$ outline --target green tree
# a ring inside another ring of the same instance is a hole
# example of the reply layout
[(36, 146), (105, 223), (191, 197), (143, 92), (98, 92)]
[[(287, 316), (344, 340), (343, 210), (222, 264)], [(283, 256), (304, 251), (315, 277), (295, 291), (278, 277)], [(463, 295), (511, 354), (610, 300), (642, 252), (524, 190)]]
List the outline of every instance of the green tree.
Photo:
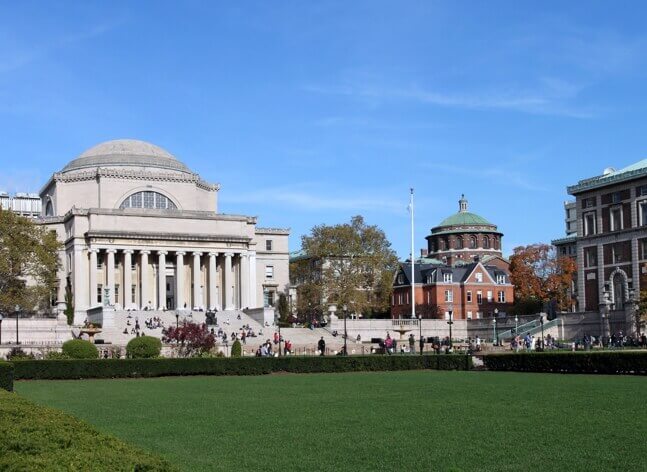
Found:
[(65, 309), (65, 313), (67, 320), (67, 325), (72, 325), (74, 321), (74, 303), (72, 290), (70, 285), (69, 280), (65, 288), (65, 302), (66, 306)]
[(290, 314), (290, 309), (287, 297), (285, 293), (280, 293), (277, 302), (276, 307), (279, 317), (279, 322), (284, 324), (288, 323), (288, 318)]
[[(305, 301), (311, 311), (326, 312), (328, 304), (335, 303), (340, 307), (347, 304), (350, 311), (370, 316), (374, 312), (385, 312), (390, 308), (393, 275), (398, 263), (397, 257), (383, 231), (375, 225), (367, 225), (362, 216), (354, 216), (349, 223), (331, 226), (325, 225), (315, 226), (309, 235), (302, 236), (302, 250), (305, 255), (305, 262), (299, 270), (305, 272), (304, 283), (299, 287), (305, 295)], [(304, 302), (299, 302), (302, 307)]]
[(232, 345), (231, 352), (231, 357), (241, 357), (242, 355), (242, 347), (241, 343), (237, 338)]
[(57, 275), (60, 265), (58, 254), (61, 244), (57, 241), (55, 232), (36, 224), (29, 219), (22, 217), (11, 212), (0, 209), (0, 311), (11, 312), (17, 304), (27, 310), (44, 311), (49, 309), (51, 305), (50, 296), (57, 288)]

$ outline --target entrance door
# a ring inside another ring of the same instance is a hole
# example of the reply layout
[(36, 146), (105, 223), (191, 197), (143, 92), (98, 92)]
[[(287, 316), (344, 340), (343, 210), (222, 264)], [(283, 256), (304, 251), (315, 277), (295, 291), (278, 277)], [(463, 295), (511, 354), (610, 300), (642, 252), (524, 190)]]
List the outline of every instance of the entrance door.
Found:
[(166, 275), (166, 305), (169, 310), (175, 309), (175, 275)]

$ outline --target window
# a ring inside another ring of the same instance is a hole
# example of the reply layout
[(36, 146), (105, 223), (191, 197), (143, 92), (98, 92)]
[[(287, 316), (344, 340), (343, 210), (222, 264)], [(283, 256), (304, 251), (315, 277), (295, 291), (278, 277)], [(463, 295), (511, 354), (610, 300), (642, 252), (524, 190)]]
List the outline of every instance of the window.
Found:
[(444, 273), (443, 275), (443, 279), (444, 283), (452, 283), (453, 279), (453, 274), (451, 273)]
[(272, 248), (273, 244), (272, 240), (266, 240), (266, 249), (267, 251), (271, 251), (273, 250)]
[(48, 201), (46, 205), (45, 214), (45, 216), (53, 216), (54, 213), (53, 208), (51, 201)]
[(98, 284), (97, 287), (97, 300), (101, 305), (103, 298), (103, 286), (102, 284)]
[(647, 185), (643, 185), (639, 187), (638, 187), (636, 191), (636, 195), (639, 196), (647, 196)]
[(586, 267), (593, 267), (597, 266), (597, 248), (595, 247), (588, 247), (584, 249), (585, 268)]
[(482, 283), (483, 281), (483, 274), (481, 272), (477, 272), (475, 275), (475, 279), (477, 283)]
[(467, 303), (471, 303), (472, 301), (472, 293), (471, 291), (467, 291), (466, 295), (466, 299)]
[(477, 246), (477, 240), (474, 236), (470, 237), (470, 247), (471, 249), (475, 249)]
[(594, 197), (589, 197), (591, 198), (587, 198), (583, 199), (582, 204), (582, 208), (590, 208), (595, 207), (596, 203), (596, 198)]
[(620, 263), (624, 261), (622, 247), (616, 244), (611, 245), (611, 249), (612, 263)]
[(453, 291), (451, 290), (445, 290), (445, 302), (453, 302)]
[(463, 249), (463, 239), (460, 237), (458, 237), (455, 242), (455, 249)]
[(119, 297), (119, 291), (120, 287), (119, 284), (115, 284), (114, 289), (114, 297), (115, 303), (118, 303)]
[(498, 294), (498, 302), (501, 303), (505, 303), (505, 292), (503, 291), (499, 291)]
[(497, 284), (504, 284), (506, 283), (505, 279), (505, 275), (503, 274), (498, 274), (497, 277)]
[(488, 290), (487, 293), (487, 300), (490, 304), (493, 300), (493, 292), (490, 290)]
[(596, 221), (595, 212), (591, 212), (584, 215), (583, 219), (584, 229), (584, 236), (594, 235), (596, 232)]
[(136, 299), (136, 285), (132, 284), (134, 285), (131, 285), (131, 300), (134, 302)]
[(615, 203), (620, 203), (622, 199), (621, 198), (621, 193), (619, 192), (614, 192), (612, 195), (612, 203), (617, 204)]
[(398, 284), (403, 284), (404, 282), (404, 275), (402, 274), (398, 274), (397, 281)]
[(611, 231), (617, 231), (622, 229), (622, 207), (614, 207), (610, 209), (610, 227)]
[(121, 204), (120, 209), (131, 208), (161, 209), (174, 210), (178, 209), (174, 202), (167, 197), (157, 192), (151, 191), (141, 191), (128, 196)]
[(268, 279), (273, 279), (274, 277), (274, 267), (272, 266), (266, 266), (265, 269), (265, 278)]
[(647, 226), (647, 201), (642, 201), (638, 203), (639, 211), (638, 210), (639, 218), (639, 225), (642, 226)]
[(488, 236), (485, 236), (483, 239), (483, 248), (485, 249), (489, 249), (490, 247), (490, 240)]
[(472, 319), (473, 315), (471, 311), (467, 311), (467, 319), (470, 320)]
[(477, 291), (477, 304), (482, 304), (482, 293), (481, 291)]
[(274, 306), (274, 299), (275, 291), (265, 290), (264, 293), (264, 306), (266, 307), (270, 307)]
[(102, 269), (103, 267), (104, 261), (104, 257), (103, 253), (99, 252), (97, 255), (97, 263), (96, 268), (98, 269)]
[(477, 312), (476, 315), (476, 319), (481, 319), (482, 317), (482, 312)]
[(495, 250), (499, 250), (499, 239), (498, 237), (494, 237), (494, 248)]
[(647, 259), (647, 239), (643, 239), (639, 241), (640, 253), (640, 258), (643, 259)]

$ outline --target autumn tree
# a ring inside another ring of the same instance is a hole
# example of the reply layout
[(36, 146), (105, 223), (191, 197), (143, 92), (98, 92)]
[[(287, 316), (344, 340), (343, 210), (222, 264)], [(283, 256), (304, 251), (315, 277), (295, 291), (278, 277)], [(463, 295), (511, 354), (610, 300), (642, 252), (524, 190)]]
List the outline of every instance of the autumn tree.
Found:
[(570, 304), (569, 289), (572, 283), (576, 268), (575, 262), (572, 258), (564, 256), (558, 256), (554, 247), (546, 244), (534, 244), (527, 246), (522, 246), (514, 249), (514, 253), (510, 259), (510, 276), (515, 288), (515, 297), (517, 308), (526, 307), (540, 307), (549, 302), (555, 302), (559, 310), (567, 310)]
[(57, 275), (60, 265), (58, 254), (61, 245), (57, 240), (54, 232), (12, 212), (0, 209), (0, 312), (13, 312), (16, 304), (29, 311), (46, 311), (51, 305), (51, 296), (56, 290), (58, 284)]
[(209, 330), (206, 324), (200, 324), (192, 322), (186, 322), (178, 326), (171, 326), (163, 331), (163, 340), (165, 343), (177, 345), (179, 349), (180, 355), (187, 357), (199, 356), (208, 353), (215, 345), (215, 336)]
[(313, 228), (310, 234), (302, 237), (303, 263), (296, 269), (303, 282), (299, 287), (299, 307), (322, 313), (327, 311), (328, 304), (347, 305), (352, 312), (367, 314), (389, 311), (393, 274), (397, 267), (397, 257), (383, 231), (375, 225), (367, 225), (362, 216), (354, 216), (349, 223), (334, 225), (320, 225)]
[(644, 332), (645, 326), (647, 323), (647, 290), (640, 290), (640, 297), (636, 309), (634, 313), (636, 333)]

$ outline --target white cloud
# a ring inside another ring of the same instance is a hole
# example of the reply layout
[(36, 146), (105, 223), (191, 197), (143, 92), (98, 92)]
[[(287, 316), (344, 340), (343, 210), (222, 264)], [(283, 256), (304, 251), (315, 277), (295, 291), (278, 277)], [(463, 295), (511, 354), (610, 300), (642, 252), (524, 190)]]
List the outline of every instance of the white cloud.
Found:
[(529, 176), (517, 171), (511, 169), (495, 168), (482, 168), (464, 167), (444, 164), (432, 163), (425, 163), (424, 167), (436, 171), (454, 174), (465, 177), (484, 179), (490, 181), (497, 179), (498, 185), (509, 185), (526, 190), (535, 191), (548, 191), (547, 187), (535, 181)]

